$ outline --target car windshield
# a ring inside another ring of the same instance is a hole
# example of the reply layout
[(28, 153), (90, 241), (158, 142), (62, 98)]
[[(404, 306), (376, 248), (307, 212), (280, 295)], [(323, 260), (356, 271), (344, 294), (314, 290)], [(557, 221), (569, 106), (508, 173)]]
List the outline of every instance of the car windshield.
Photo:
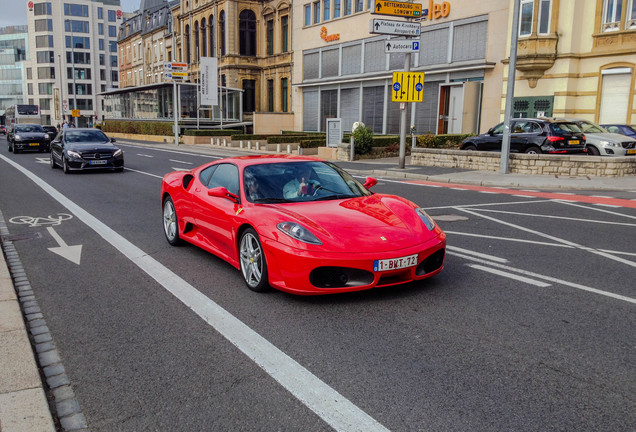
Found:
[(604, 129), (600, 126), (589, 122), (580, 122), (578, 123), (583, 132), (588, 133), (607, 133), (608, 131)]
[(316, 161), (304, 161), (300, 162), (290, 162), (259, 164), (246, 167), (243, 172), (244, 193), (248, 201), (259, 203), (274, 203), (320, 201), (366, 196), (371, 195), (369, 191), (349, 174), (332, 163)]
[(575, 123), (571, 122), (563, 122), (559, 123), (552, 123), (551, 126), (552, 130), (557, 133), (578, 133), (582, 132), (581, 128)]
[(108, 139), (104, 133), (97, 129), (93, 130), (67, 130), (66, 135), (66, 141), (72, 143), (101, 143), (108, 142)]
[(44, 133), (44, 132), (43, 128), (39, 125), (19, 125), (15, 127), (15, 133), (38, 133), (36, 132)]

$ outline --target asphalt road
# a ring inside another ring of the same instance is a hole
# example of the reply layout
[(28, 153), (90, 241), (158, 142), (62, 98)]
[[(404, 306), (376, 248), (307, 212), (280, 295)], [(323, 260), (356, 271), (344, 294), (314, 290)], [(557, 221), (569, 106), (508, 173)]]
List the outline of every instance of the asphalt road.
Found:
[[(164, 238), (161, 225), (160, 178), (167, 172), (196, 166), (218, 157), (123, 144), (127, 169), (122, 173), (96, 172), (67, 175), (48, 166), (48, 153), (8, 154), (5, 138), (0, 138), (0, 208), (61, 356), (78, 401), (92, 431), (182, 430), (285, 431), (359, 430), (426, 431), (614, 431), (633, 430), (636, 420), (636, 246), (636, 209), (551, 199), (550, 195), (489, 189), (473, 190), (436, 187), (382, 179), (373, 191), (399, 194), (425, 207), (449, 236), (445, 271), (430, 280), (403, 286), (337, 296), (299, 297), (276, 291), (260, 295), (247, 290), (237, 269), (193, 246), (170, 247)], [(218, 305), (242, 326), (225, 329), (214, 318), (202, 319), (200, 309)], [(63, 243), (82, 246), (79, 265), (48, 250)], [(165, 287), (186, 286), (203, 295), (190, 302)], [(243, 353), (242, 337), (259, 353)], [(175, 281), (153, 278), (153, 272), (174, 275)], [(622, 199), (636, 199), (636, 191), (616, 193)], [(140, 268), (147, 258), (152, 259), (150, 270)]]

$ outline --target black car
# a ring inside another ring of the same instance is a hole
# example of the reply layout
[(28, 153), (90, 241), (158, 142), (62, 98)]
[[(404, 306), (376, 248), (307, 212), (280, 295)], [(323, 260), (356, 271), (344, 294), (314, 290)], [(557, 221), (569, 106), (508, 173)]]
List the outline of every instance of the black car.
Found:
[(52, 125), (42, 125), (43, 129), (50, 135), (51, 139), (52, 139), (57, 135), (58, 131), (57, 127), (56, 127)]
[(47, 134), (40, 124), (15, 124), (9, 132), (7, 138), (9, 152), (18, 153), (25, 150), (49, 151), (50, 147), (50, 142), (54, 135)]
[(0, 133), (4, 135), (6, 135), (7, 131), (5, 126), (4, 125), (0, 125)]
[[(545, 153), (550, 154), (566, 154), (585, 153), (585, 135), (576, 123), (560, 119), (536, 118), (517, 118), (510, 121), (510, 152), (537, 154)], [(492, 151), (501, 151), (505, 123), (501, 123), (490, 129), (487, 133), (467, 138), (462, 142), (460, 149), (465, 150)]]
[(112, 143), (116, 140), (110, 139), (99, 129), (87, 128), (66, 128), (61, 131), (51, 143), (50, 163), (52, 168), (61, 166), (65, 174), (75, 170), (98, 169), (110, 168), (120, 172), (124, 170), (124, 158), (123, 151)]

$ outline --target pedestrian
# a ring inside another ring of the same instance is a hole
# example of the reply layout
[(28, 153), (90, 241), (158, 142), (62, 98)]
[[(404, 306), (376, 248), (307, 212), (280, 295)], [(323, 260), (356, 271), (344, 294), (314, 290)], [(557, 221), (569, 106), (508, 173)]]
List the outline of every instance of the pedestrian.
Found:
[(66, 121), (64, 121), (63, 125), (63, 129), (67, 129), (68, 127), (68, 122)]

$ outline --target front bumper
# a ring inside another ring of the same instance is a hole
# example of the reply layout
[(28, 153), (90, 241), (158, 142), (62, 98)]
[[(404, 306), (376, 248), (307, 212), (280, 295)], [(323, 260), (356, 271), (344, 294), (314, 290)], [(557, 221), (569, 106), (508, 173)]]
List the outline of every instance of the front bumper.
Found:
[(67, 159), (67, 165), (70, 170), (82, 170), (105, 169), (123, 169), (124, 165), (124, 160), (123, 156), (119, 157), (113, 157), (101, 159), (90, 159), (79, 158)]
[[(267, 262), (270, 285), (285, 292), (304, 295), (328, 294), (358, 291), (379, 287), (395, 285), (423, 279), (433, 276), (442, 270), (445, 256), (446, 235), (442, 233), (436, 237), (424, 243), (408, 248), (379, 253), (372, 252), (355, 254), (342, 252), (335, 253), (323, 252), (310, 252), (285, 245), (277, 241), (262, 237), (261, 241)], [(373, 271), (375, 260), (391, 259), (408, 256), (417, 254), (417, 265), (396, 270), (382, 271)]]
[(13, 145), (14, 149), (17, 149), (21, 151), (33, 150), (36, 151), (43, 151), (41, 150), (49, 151), (50, 147), (50, 141), (34, 140), (32, 141), (14, 141)]

